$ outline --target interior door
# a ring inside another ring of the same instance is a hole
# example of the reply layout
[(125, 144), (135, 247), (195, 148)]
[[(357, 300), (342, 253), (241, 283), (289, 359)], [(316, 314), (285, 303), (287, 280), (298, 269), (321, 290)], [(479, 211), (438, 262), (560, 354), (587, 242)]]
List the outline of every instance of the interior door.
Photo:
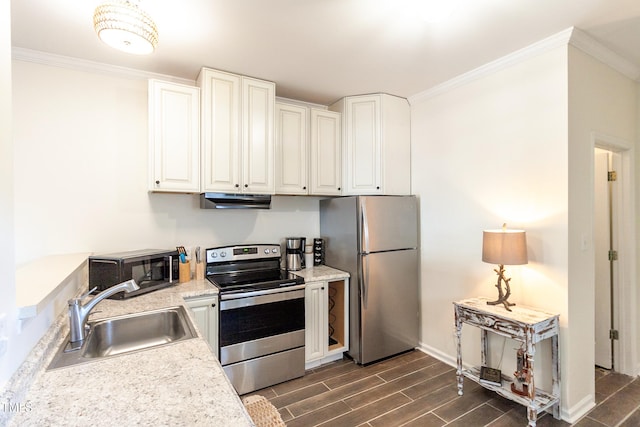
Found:
[(611, 247), (611, 197), (610, 184), (608, 180), (609, 162), (610, 152), (596, 148), (594, 159), (595, 158), (594, 200), (595, 204), (594, 223), (595, 277), (595, 364), (606, 369), (613, 369), (613, 353), (609, 332), (612, 328), (612, 301), (611, 297), (612, 291), (612, 284), (611, 263), (609, 259), (609, 251)]

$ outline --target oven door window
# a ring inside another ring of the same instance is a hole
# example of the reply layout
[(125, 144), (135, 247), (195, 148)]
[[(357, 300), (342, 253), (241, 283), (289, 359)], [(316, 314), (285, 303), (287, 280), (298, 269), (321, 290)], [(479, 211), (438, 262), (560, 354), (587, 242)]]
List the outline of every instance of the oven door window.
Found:
[(220, 346), (222, 347), (304, 329), (305, 325), (304, 298), (293, 299), (224, 310), (220, 310)]

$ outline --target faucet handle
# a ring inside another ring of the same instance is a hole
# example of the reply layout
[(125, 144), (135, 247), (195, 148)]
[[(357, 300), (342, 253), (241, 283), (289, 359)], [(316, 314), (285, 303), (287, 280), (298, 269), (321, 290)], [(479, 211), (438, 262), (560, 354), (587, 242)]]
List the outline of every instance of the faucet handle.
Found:
[(88, 290), (88, 292), (80, 297), (80, 299), (83, 299), (87, 297), (96, 290), (97, 290), (97, 286), (93, 287), (92, 289)]
[(78, 304), (92, 293), (98, 288), (96, 287), (95, 287), (91, 289), (86, 293), (81, 295), (81, 296), (74, 298), (70, 299), (68, 302), (69, 305), (76, 304)]

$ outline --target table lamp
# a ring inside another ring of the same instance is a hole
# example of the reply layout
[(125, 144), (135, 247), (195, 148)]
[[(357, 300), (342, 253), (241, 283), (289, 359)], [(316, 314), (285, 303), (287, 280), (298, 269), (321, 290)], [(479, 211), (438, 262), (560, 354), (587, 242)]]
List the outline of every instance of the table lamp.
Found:
[(488, 301), (487, 304), (492, 305), (503, 304), (507, 311), (512, 311), (509, 307), (516, 304), (508, 302), (511, 291), (509, 282), (511, 278), (505, 278), (505, 272), (504, 265), (521, 265), (528, 264), (526, 238), (526, 234), (524, 230), (508, 230), (505, 223), (501, 230), (487, 230), (483, 231), (482, 261), (488, 263), (499, 265), (498, 269), (494, 269), (498, 276), (497, 282), (495, 286), (498, 290), (498, 299), (495, 301)]

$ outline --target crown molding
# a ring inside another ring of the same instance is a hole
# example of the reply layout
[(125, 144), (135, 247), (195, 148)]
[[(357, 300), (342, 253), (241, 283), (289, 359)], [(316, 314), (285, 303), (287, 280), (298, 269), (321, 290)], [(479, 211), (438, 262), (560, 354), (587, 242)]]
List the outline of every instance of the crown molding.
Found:
[(502, 57), (431, 88), (408, 98), (411, 104), (431, 98), (447, 92), (494, 73), (531, 58), (561, 46), (568, 44), (572, 34), (573, 28), (570, 28), (561, 32), (537, 42), (529, 46)]
[(562, 46), (566, 46), (570, 44), (606, 64), (631, 79), (636, 81), (640, 80), (640, 68), (605, 46), (578, 28), (572, 27), (503, 57), (454, 78), (408, 98), (411, 104), (434, 97), (511, 66), (515, 64)]
[(613, 51), (589, 35), (584, 31), (574, 27), (570, 41), (571, 45), (595, 58), (619, 72), (625, 76), (635, 81), (640, 80), (640, 68), (617, 53)]
[(139, 70), (82, 59), (23, 48), (16, 47), (12, 47), (12, 59), (22, 61), (76, 70), (81, 71), (116, 76), (131, 79), (138, 79), (142, 80), (157, 79), (179, 83), (191, 86), (195, 86), (195, 80), (188, 79), (157, 73)]

